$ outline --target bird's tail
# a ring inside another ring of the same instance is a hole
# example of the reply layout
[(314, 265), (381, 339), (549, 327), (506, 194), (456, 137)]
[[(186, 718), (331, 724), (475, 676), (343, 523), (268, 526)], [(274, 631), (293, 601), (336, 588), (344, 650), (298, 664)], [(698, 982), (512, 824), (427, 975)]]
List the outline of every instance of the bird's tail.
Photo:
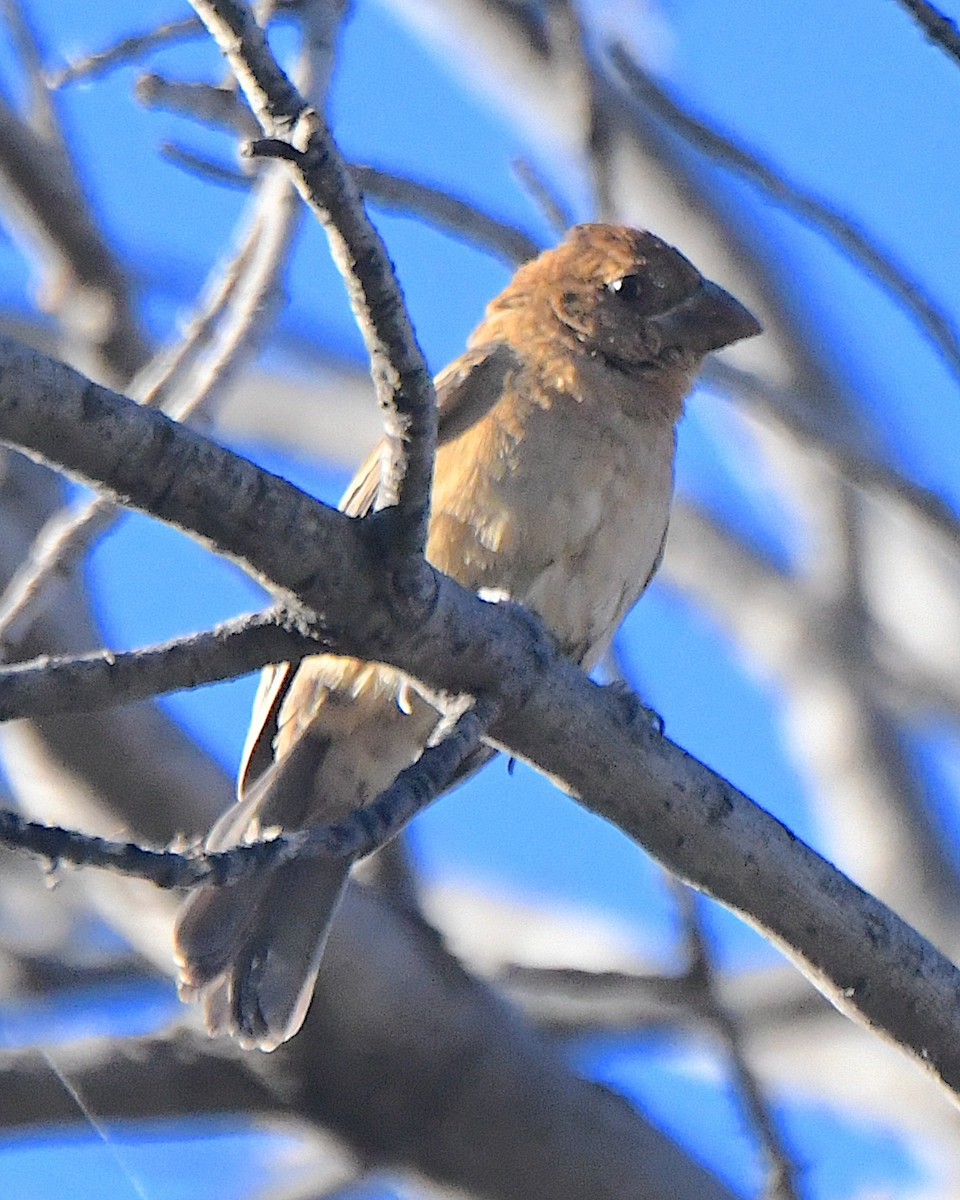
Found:
[[(304, 1020), (328, 933), (347, 880), (351, 862), (319, 857), (292, 861), (264, 874), (253, 874), (221, 888), (201, 888), (184, 901), (174, 939), (182, 998), (203, 1002), (209, 1031), (234, 1035), (243, 1045), (271, 1051), (295, 1034)], [(209, 851), (222, 851), (281, 831), (287, 833), (343, 820), (375, 800), (422, 751), (438, 719), (438, 711), (415, 693), (401, 704), (398, 693), (401, 680), (386, 667), (320, 657), (309, 674), (297, 673), (304, 694), (288, 693), (285, 702), (293, 714), (270, 743), (278, 757), (251, 782), (244, 777), (243, 796), (215, 825), (206, 842)], [(309, 713), (300, 727), (297, 714)]]
[(184, 904), (177, 923), (176, 938), (181, 998), (203, 1002), (207, 1027), (212, 1034), (233, 1034), (244, 1047), (271, 1051), (296, 1033), (305, 1018), (329, 930), (348, 878), (350, 865), (347, 861), (314, 858), (290, 862), (263, 876), (250, 876), (232, 885), (198, 890)]
[[(345, 887), (351, 864), (348, 860), (310, 858), (288, 862), (273, 870), (246, 876), (231, 885), (198, 889), (182, 904), (175, 931), (175, 953), (180, 972), (180, 997), (203, 1003), (207, 1028), (213, 1034), (232, 1034), (246, 1047), (272, 1050), (297, 1033), (305, 1017), (329, 930)], [(322, 740), (305, 737), (283, 761), (274, 765), (214, 826), (205, 844), (210, 851), (226, 850), (265, 834), (273, 822), (286, 831), (302, 827), (306, 804), (326, 750)]]

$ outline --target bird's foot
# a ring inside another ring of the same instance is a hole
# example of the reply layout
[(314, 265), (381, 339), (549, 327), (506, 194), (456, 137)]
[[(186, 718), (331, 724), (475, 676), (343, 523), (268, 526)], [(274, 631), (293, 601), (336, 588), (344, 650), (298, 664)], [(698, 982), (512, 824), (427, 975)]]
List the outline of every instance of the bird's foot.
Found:
[(505, 590), (494, 588), (482, 588), (477, 593), (480, 599), (488, 603), (493, 603), (506, 610), (521, 623), (532, 636), (532, 652), (538, 668), (545, 669), (561, 652), (559, 643), (540, 617), (522, 604), (514, 600)]
[(664, 734), (664, 720), (656, 710), (644, 704), (624, 680), (617, 680), (602, 686), (604, 690), (613, 700), (623, 723), (629, 727), (640, 725), (660, 735)]

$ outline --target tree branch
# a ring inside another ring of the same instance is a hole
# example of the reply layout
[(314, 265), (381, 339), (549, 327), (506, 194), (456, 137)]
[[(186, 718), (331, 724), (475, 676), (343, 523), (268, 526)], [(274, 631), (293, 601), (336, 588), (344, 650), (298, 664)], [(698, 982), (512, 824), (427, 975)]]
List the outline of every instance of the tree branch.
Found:
[(5, 216), (41, 261), (45, 289), (60, 320), (79, 353), (92, 348), (96, 367), (113, 379), (128, 379), (145, 360), (149, 353), (133, 311), (129, 282), (92, 217), (70, 163), (56, 144), (42, 142), (4, 101), (0, 100), (0, 191), (5, 201)]
[(339, 823), (244, 844), (228, 851), (208, 853), (161, 850), (101, 838), (26, 820), (13, 811), (0, 809), (0, 844), (55, 862), (66, 861), (79, 866), (91, 866), (150, 881), (160, 888), (191, 888), (203, 885), (226, 886), (255, 873), (272, 870), (295, 859), (316, 857), (361, 858), (371, 854), (396, 836), (412, 819), (448, 787), (460, 769), (476, 750), (496, 710), (487, 702), (480, 702), (463, 714), (442, 741), (428, 747), (414, 764), (400, 772), (393, 784), (373, 803)]
[(222, 50), (266, 136), (266, 143), (252, 143), (251, 152), (277, 156), (280, 145), (288, 148), (282, 156), (292, 163), (297, 187), (326, 230), (335, 262), (344, 278), (351, 303), (371, 359), (371, 371), (384, 418), (389, 449), (382, 464), (379, 508), (395, 508), (391, 529), (397, 561), (425, 548), (436, 437), (436, 402), (431, 378), (411, 325), (384, 244), (367, 217), (355, 183), (326, 125), (315, 110), (308, 108), (272, 55), (264, 34), (248, 8), (237, 0), (193, 0), (193, 6)]
[(647, 106), (691, 144), (727, 169), (735, 171), (760, 188), (769, 197), (815, 229), (823, 230), (850, 258), (859, 263), (916, 322), (940, 353), (955, 376), (960, 378), (960, 338), (947, 313), (926, 293), (918, 280), (911, 277), (876, 240), (834, 207), (791, 181), (757, 154), (715, 130), (683, 109), (670, 94), (632, 59), (621, 45), (611, 47), (612, 60), (626, 82), (633, 97)]
[(272, 663), (297, 661), (324, 648), (317, 640), (292, 627), (287, 613), (276, 609), (236, 618), (209, 631), (130, 652), (116, 653), (106, 650), (75, 656), (42, 657), (0, 668), (0, 721), (68, 712), (89, 712), (240, 676)]
[[(371, 889), (349, 888), (302, 1033), (270, 1055), (250, 1056), (186, 1030), (150, 1037), (59, 1048), (56, 1062), (100, 1119), (150, 1118), (191, 1113), (234, 1113), (247, 1120), (293, 1117), (344, 1135), (366, 1163), (411, 1170), (490, 1200), (663, 1200), (732, 1200), (734, 1195), (620, 1097), (575, 1074), (554, 1045), (531, 1029), (490, 990), (469, 976), (445, 951), (433, 930), (384, 904)], [(0, 1056), (5, 1087), (0, 1090), (0, 1124), (7, 1128), (80, 1119), (78, 1109), (34, 1051)]]
[[(517, 265), (537, 255), (543, 247), (528, 233), (483, 211), (470, 202), (439, 187), (370, 165), (353, 164), (349, 167), (360, 193), (384, 208), (414, 215), (438, 227), (486, 248), (511, 265)], [(169, 80), (157, 74), (147, 74), (137, 80), (136, 95), (141, 104), (185, 115), (203, 123), (236, 132), (247, 138), (256, 137), (259, 128), (250, 110), (235, 90), (210, 84)], [(167, 147), (164, 152), (187, 166), (201, 167), (220, 174), (223, 170), (176, 147)], [(231, 170), (219, 180), (234, 186), (249, 186), (249, 178)], [(566, 220), (560, 228), (565, 229), (570, 222)]]
[(372, 577), (352, 521), (196, 434), (87, 381), (37, 354), (0, 342), (0, 437), (96, 479), (137, 507), (183, 524), (307, 606), (335, 630), (337, 649), (391, 664), (436, 689), (495, 697), (504, 714), (491, 729), (493, 740), (557, 778), (586, 807), (618, 825), (672, 872), (742, 914), (785, 951), (837, 1007), (911, 1053), (917, 1062), (954, 1092), (960, 1090), (960, 971), (878, 900), (865, 893), (743, 794), (649, 727), (625, 720), (621, 706), (554, 651), (510, 606), (486, 604), (439, 574), (433, 602), (408, 622)]
[(129, 36), (100, 51), (89, 54), (70, 62), (58, 71), (49, 73), (49, 86), (56, 90), (78, 81), (89, 81), (105, 74), (114, 69), (142, 59), (156, 50), (181, 40), (199, 36), (205, 31), (202, 23), (194, 16), (161, 25), (147, 32)]
[(925, 0), (898, 0), (899, 4), (911, 15), (923, 31), (929, 41), (936, 45), (960, 64), (960, 33), (955, 22), (945, 16), (932, 4)]

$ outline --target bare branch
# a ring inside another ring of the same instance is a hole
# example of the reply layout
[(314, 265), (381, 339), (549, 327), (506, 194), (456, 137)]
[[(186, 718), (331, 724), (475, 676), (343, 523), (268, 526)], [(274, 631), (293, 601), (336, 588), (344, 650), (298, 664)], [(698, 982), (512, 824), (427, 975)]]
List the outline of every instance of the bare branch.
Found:
[[(584, 144), (584, 160), (588, 168), (593, 192), (593, 208), (596, 219), (608, 222), (617, 220), (617, 212), (610, 153), (614, 128), (599, 79), (590, 54), (587, 28), (578, 6), (570, 0), (550, 4), (545, 13), (545, 23), (553, 69), (568, 74), (570, 94), (579, 95), (582, 116), (577, 124), (582, 133)], [(572, 223), (569, 219), (565, 228)]]
[(182, 145), (172, 142), (163, 142), (159, 148), (159, 153), (163, 158), (187, 172), (207, 182), (239, 190), (248, 190), (252, 182), (249, 175), (233, 166), (193, 151)]
[[(78, 511), (66, 506), (54, 513), (38, 533), (19, 569), (12, 577), (0, 597), (0, 654), (9, 659), (47, 607), (54, 603), (52, 583), (57, 578), (64, 584), (78, 557), (91, 545), (96, 537), (111, 526), (121, 510), (109, 500), (101, 498), (90, 501)], [(41, 598), (47, 602), (42, 607)]]
[(42, 264), (46, 304), (54, 310), (79, 352), (92, 345), (98, 368), (114, 379), (128, 379), (147, 357), (148, 351), (133, 312), (129, 283), (89, 212), (79, 184), (63, 154), (54, 145), (40, 140), (6, 104), (0, 101), (0, 187), (6, 202), (5, 219), (10, 220)]
[(483, 700), (462, 714), (442, 740), (426, 749), (416, 763), (402, 771), (391, 786), (371, 804), (339, 823), (244, 844), (225, 852), (208, 853), (150, 849), (127, 842), (119, 842), (30, 821), (12, 811), (0, 809), (0, 843), (56, 863), (63, 861), (80, 866), (95, 867), (149, 881), (161, 888), (191, 888), (199, 886), (226, 886), (252, 874), (267, 872), (293, 860), (314, 857), (363, 858), (386, 844), (447, 788), (467, 759), (476, 751), (496, 709)]
[[(733, 1194), (618, 1096), (575, 1074), (557, 1048), (526, 1025), (509, 1006), (463, 971), (428, 927), (384, 904), (370, 889), (350, 888), (327, 950), (325, 967), (302, 1034), (271, 1055), (252, 1058), (186, 1029), (155, 1037), (61, 1047), (56, 1060), (95, 1112), (105, 1120), (205, 1113), (238, 1113), (248, 1120), (292, 1119), (310, 1129), (334, 1128), (363, 1160), (412, 1170), (489, 1200), (579, 1200), (586, 1196), (623, 1200), (733, 1200)], [(6, 1053), (0, 1060), (5, 1086), (0, 1095), (0, 1123), (6, 1128), (78, 1121), (77, 1109), (35, 1051)]]
[(708, 517), (687, 503), (675, 506), (663, 578), (695, 598), (731, 636), (753, 668), (776, 683), (783, 699), (780, 708), (790, 747), (802, 763), (814, 800), (825, 814), (825, 838), (861, 882), (874, 889), (946, 949), (956, 945), (956, 912), (960, 897), (960, 880), (917, 782), (904, 759), (900, 732), (878, 698), (880, 669), (873, 659), (873, 641), (848, 623), (859, 615), (840, 598), (822, 594), (815, 580), (791, 578), (764, 563)]
[(718, 132), (680, 106), (665, 88), (631, 58), (622, 45), (611, 47), (611, 59), (624, 78), (632, 95), (699, 150), (725, 167), (740, 174), (811, 227), (823, 231), (849, 256), (863, 267), (909, 314), (938, 349), (954, 375), (960, 377), (960, 337), (949, 317), (924, 290), (922, 284), (911, 276), (875, 239), (837, 209), (784, 176), (783, 172), (763, 160), (760, 155)]
[[(543, 247), (534, 237), (480, 209), (474, 204), (439, 187), (369, 165), (353, 164), (349, 168), (360, 192), (386, 209), (406, 212), (488, 249), (511, 265), (516, 265), (536, 256)], [(157, 75), (146, 75), (137, 82), (137, 97), (144, 104), (190, 116), (199, 121), (231, 130), (249, 138), (257, 135), (258, 126), (249, 108), (231, 88), (169, 80)], [(179, 147), (167, 147), (164, 152), (190, 168), (212, 172), (219, 181), (234, 186), (250, 186), (248, 177), (196, 158)], [(567, 219), (557, 227), (565, 230), (571, 221)]]
[(721, 778), (642, 723), (625, 723), (620, 705), (536, 636), (529, 619), (479, 600), (440, 575), (432, 603), (407, 624), (371, 578), (353, 522), (187, 429), (110, 393), (36, 354), (0, 342), (0, 437), (101, 481), (136, 506), (182, 524), (324, 616), (342, 651), (387, 663), (439, 690), (496, 697), (505, 713), (490, 730), (493, 741), (547, 771), (588, 808), (620, 826), (669, 870), (744, 915), (785, 951), (837, 1007), (905, 1049), (935, 1078), (960, 1092), (960, 972), (918, 934)]
[(261, 131), (256, 119), (242, 97), (234, 87), (189, 81), (171, 80), (154, 72), (140, 76), (136, 83), (135, 94), (138, 101), (146, 107), (157, 108), (189, 117), (198, 122), (236, 134), (248, 139), (257, 137)]
[(523, 187), (540, 210), (547, 223), (559, 237), (573, 222), (571, 213), (547, 182), (537, 171), (533, 164), (525, 159), (515, 159), (511, 164), (511, 168), (519, 183)]
[(45, 657), (0, 668), (0, 721), (81, 711), (88, 712), (239, 676), (276, 662), (295, 662), (322, 649), (315, 639), (292, 627), (286, 613), (275, 609), (233, 619), (206, 633), (175, 639), (164, 644), (125, 653), (102, 651), (70, 657)]
[(288, 147), (284, 157), (293, 161), (298, 189), (323, 224), (371, 358), (371, 369), (384, 418), (389, 449), (383, 463), (378, 508), (395, 508), (394, 552), (398, 559), (423, 550), (426, 541), (436, 430), (436, 405), (432, 382), (403, 303), (384, 244), (367, 218), (355, 184), (327, 128), (316, 111), (309, 109), (275, 61), (263, 33), (247, 7), (236, 0), (194, 0), (194, 7), (219, 44), (266, 136), (265, 143), (253, 143), (252, 152), (277, 156), (279, 145)]
[(384, 208), (407, 212), (493, 252), (509, 264), (516, 265), (536, 256), (543, 247), (531, 235), (481, 210), (471, 203), (435, 186), (369, 166), (353, 165), (350, 169), (360, 191)]
[(955, 22), (942, 14), (943, 13), (927, 0), (898, 0), (901, 6), (912, 15), (929, 40), (958, 62), (960, 62), (960, 33)]
[[(576, 1037), (604, 1032), (624, 1033), (650, 1027), (703, 1026), (702, 996), (687, 974), (612, 970), (587, 970), (575, 967), (540, 967), (508, 962), (495, 974), (499, 986), (540, 1026), (560, 1036)], [(754, 1032), (762, 1030), (772, 1037), (806, 1019), (814, 1019), (826, 1012), (834, 1013), (824, 998), (787, 964), (719, 977), (715, 982), (721, 1002)]]
[(55, 90), (81, 80), (90, 80), (101, 76), (114, 69), (142, 59), (154, 51), (178, 41), (198, 36), (205, 32), (202, 24), (195, 16), (162, 25), (148, 32), (130, 36), (101, 51), (93, 53), (72, 62), (57, 72), (52, 72), (49, 77), (49, 86)]
[(689, 889), (680, 884), (675, 889), (681, 908), (688, 959), (687, 975), (694, 989), (700, 992), (700, 1007), (724, 1042), (732, 1065), (734, 1078), (746, 1113), (757, 1134), (767, 1165), (767, 1179), (763, 1200), (799, 1200), (797, 1165), (792, 1161), (774, 1116), (748, 1063), (739, 1024), (720, 998), (712, 956), (703, 925), (699, 898)]
[[(86, 480), (100, 480), (116, 496), (185, 530), (197, 524), (205, 527), (197, 532), (228, 555), (232, 554), (217, 530), (227, 534), (237, 520), (245, 529), (254, 557), (273, 562), (265, 576), (249, 561), (244, 568), (266, 584), (294, 591), (312, 577), (319, 581), (345, 557), (344, 568), (360, 545), (353, 523), (277, 477), (271, 476), (155, 410), (145, 408), (87, 380), (68, 367), (0, 337), (0, 377), (3, 436), (22, 446), (32, 438), (22, 419), (43, 437), (29, 450), (57, 458), (59, 449), (70, 448), (68, 469)], [(283, 533), (279, 540), (268, 514), (284, 512), (300, 535), (296, 540)]]
[(28, 116), (30, 127), (51, 145), (57, 146), (59, 151), (66, 156), (66, 148), (62, 129), (44, 73), (42, 53), (34, 30), (20, 0), (2, 0), (2, 11), (18, 56), (27, 76), (30, 94), (30, 108)]

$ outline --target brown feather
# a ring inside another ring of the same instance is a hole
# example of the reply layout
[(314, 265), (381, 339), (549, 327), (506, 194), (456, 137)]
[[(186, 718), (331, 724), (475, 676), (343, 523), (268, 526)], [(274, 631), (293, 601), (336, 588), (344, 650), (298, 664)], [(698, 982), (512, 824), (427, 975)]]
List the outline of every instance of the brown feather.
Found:
[[(467, 352), (438, 376), (438, 446), (427, 557), (468, 588), (518, 600), (539, 614), (572, 660), (592, 667), (654, 573), (662, 555), (672, 494), (676, 423), (706, 351), (758, 332), (756, 321), (725, 292), (706, 281), (684, 257), (652, 234), (617, 226), (589, 225), (573, 228), (560, 246), (521, 268), (472, 335)], [(212, 829), (207, 845), (220, 850), (269, 833), (341, 820), (382, 793), (404, 767), (417, 759), (441, 716), (397, 671), (381, 665), (323, 655), (304, 660), (295, 672), (286, 664), (268, 668), (261, 682), (241, 772), (241, 799)], [(289, 863), (272, 874), (220, 890), (200, 889), (184, 903), (176, 935), (183, 994), (204, 1000), (209, 1028), (234, 1033), (244, 1043), (270, 1050), (295, 1033), (305, 1014), (325, 941), (349, 871), (349, 863), (319, 859)], [(381, 447), (369, 456), (343, 498), (342, 511), (360, 518), (377, 507)], [(480, 766), (493, 752), (484, 747), (466, 769)]]

